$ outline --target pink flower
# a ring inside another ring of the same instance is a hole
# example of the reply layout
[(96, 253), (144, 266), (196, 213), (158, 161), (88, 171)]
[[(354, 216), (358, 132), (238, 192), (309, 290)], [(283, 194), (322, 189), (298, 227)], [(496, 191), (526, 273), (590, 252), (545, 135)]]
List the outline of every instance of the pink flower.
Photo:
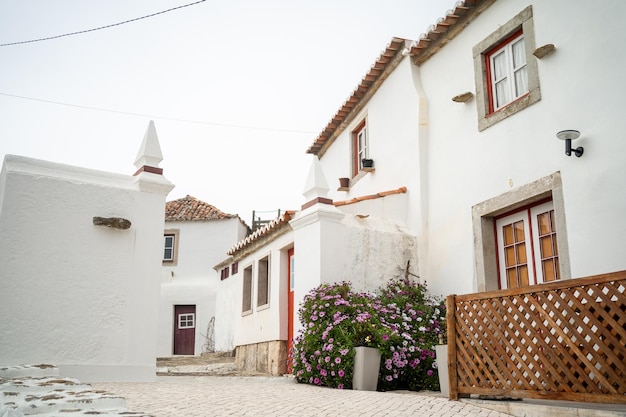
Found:
[(389, 338), (390, 337), (386, 334), (384, 334), (383, 333), (382, 340), (387, 341)]
[(339, 369), (338, 374), (339, 377), (343, 377), (345, 374), (346, 373), (342, 370), (340, 370)]
[(344, 388), (343, 384), (338, 384), (337, 388), (339, 389), (343, 389)]

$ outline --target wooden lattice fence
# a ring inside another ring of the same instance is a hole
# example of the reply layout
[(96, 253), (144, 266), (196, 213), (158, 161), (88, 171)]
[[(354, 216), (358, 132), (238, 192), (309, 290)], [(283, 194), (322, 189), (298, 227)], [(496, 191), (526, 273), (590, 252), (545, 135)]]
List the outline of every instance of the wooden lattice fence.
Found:
[(529, 398), (555, 399), (587, 402), (626, 403), (626, 271), (570, 280), (564, 280), (516, 289), (458, 296), (452, 295), (447, 297), (448, 353), (450, 399), (458, 399), (461, 394), (475, 394)]

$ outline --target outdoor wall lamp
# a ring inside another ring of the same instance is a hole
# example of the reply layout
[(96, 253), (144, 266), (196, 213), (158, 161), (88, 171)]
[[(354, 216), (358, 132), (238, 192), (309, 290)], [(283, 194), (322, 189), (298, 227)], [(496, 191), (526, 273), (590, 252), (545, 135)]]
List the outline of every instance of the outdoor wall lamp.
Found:
[(574, 140), (580, 137), (580, 132), (576, 130), (563, 130), (556, 134), (557, 138), (561, 140), (565, 140), (565, 154), (570, 157), (573, 150), (575, 154), (578, 158), (583, 155), (584, 149), (583, 147), (579, 147), (572, 150), (571, 144), (572, 140)]

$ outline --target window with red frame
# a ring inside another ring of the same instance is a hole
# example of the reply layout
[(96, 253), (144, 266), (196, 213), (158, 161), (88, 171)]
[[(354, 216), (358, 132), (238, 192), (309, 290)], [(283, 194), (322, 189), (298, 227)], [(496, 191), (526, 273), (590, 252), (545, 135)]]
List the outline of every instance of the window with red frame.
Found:
[(368, 157), (368, 142), (366, 121), (364, 119), (352, 133), (352, 154), (353, 158), (352, 167), (352, 175), (355, 176), (360, 172), (363, 166), (362, 160)]
[(514, 288), (542, 283), (560, 279), (559, 255), (557, 241), (553, 201), (548, 201), (543, 203), (525, 207), (496, 218), (495, 225), (496, 239), (498, 250), (497, 258), (500, 280), (500, 288)]
[(221, 269), (221, 280), (227, 279), (229, 276), (229, 267), (228, 267)]
[(510, 103), (525, 95), (529, 92), (528, 77), (524, 36), (522, 30), (520, 29), (490, 51), (485, 56), (489, 85), (488, 91), (489, 97), (489, 111), (492, 113), (504, 107)]

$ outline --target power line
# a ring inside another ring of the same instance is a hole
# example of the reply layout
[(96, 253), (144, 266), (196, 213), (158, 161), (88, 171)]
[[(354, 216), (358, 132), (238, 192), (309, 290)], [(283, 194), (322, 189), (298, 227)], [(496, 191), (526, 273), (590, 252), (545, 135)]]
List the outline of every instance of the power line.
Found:
[(179, 6), (158, 12), (144, 16), (132, 19), (117, 23), (95, 28), (74, 32), (59, 35), (48, 37), (30, 40), (22, 41), (0, 44), (0, 47), (31, 43), (43, 41), (51, 40), (74, 35), (82, 34), (109, 28), (156, 16), (162, 14), (201, 3), (207, 0), (198, 0), (198, 1), (191, 3)]
[(188, 123), (208, 125), (221, 127), (254, 130), (286, 133), (309, 134), (315, 134), (320, 132), (312, 131), (307, 131), (269, 128), (241, 125), (228, 124), (179, 118), (146, 114), (101, 108), (89, 106), (73, 104), (43, 99), (23, 96), (0, 92), (0, 95), (8, 97), (59, 105), (77, 108), (113, 113), (157, 119)]

